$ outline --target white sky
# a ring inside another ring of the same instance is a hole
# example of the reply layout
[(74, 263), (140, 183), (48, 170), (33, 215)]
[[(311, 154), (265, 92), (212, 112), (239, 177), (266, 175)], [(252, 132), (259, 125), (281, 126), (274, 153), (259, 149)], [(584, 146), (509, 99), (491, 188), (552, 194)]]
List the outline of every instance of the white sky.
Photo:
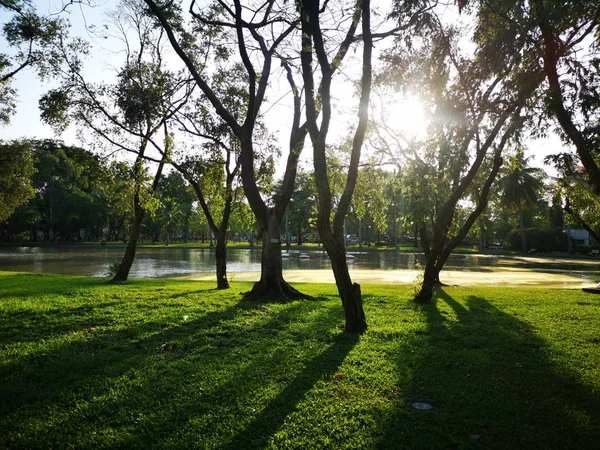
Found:
[[(0, 137), (5, 140), (23, 138), (61, 138), (68, 144), (83, 145), (77, 138), (75, 131), (72, 127), (58, 137), (49, 126), (42, 124), (39, 118), (38, 99), (50, 88), (55, 87), (57, 83), (41, 83), (31, 72), (26, 71), (19, 74), (13, 83), (18, 93), (18, 105), (17, 112), (11, 119), (9, 126), (0, 127)], [(91, 35), (86, 32), (86, 26), (94, 25), (98, 28), (106, 22), (106, 13), (118, 3), (114, 0), (98, 0), (98, 6), (93, 8), (70, 5), (68, 17), (72, 25), (71, 34), (91, 39)], [(96, 46), (92, 57), (85, 62), (86, 75), (97, 81), (112, 78), (115, 72), (110, 60), (114, 62), (117, 57), (108, 50)], [(267, 115), (267, 122), (270, 128), (278, 137), (281, 146), (285, 151), (288, 141), (289, 125), (291, 118), (288, 105), (274, 105)], [(558, 137), (553, 134), (545, 139), (527, 141), (528, 154), (535, 156), (532, 165), (544, 168), (550, 174), (555, 173), (550, 167), (543, 167), (543, 158), (547, 155), (561, 151), (563, 146)], [(355, 106), (357, 99), (352, 95), (348, 95), (349, 89), (340, 84), (338, 88), (337, 104), (347, 111)], [(342, 135), (350, 123), (356, 123), (355, 115), (346, 116), (340, 112), (334, 115), (332, 128)], [(40, 14), (56, 12), (63, 3), (59, 0), (34, 0)], [(409, 123), (413, 117), (414, 105), (409, 105), (403, 113), (400, 109), (400, 115), (405, 114)], [(311, 156), (309, 140), (307, 138), (307, 144), (302, 160), (309, 161)], [(278, 172), (281, 176), (286, 155), (284, 154)], [(0, 22), (5, 22), (5, 13), (0, 13)], [(271, 95), (271, 100), (277, 99), (277, 95)], [(349, 106), (342, 106), (350, 99)], [(0, 47), (5, 44), (0, 39)]]

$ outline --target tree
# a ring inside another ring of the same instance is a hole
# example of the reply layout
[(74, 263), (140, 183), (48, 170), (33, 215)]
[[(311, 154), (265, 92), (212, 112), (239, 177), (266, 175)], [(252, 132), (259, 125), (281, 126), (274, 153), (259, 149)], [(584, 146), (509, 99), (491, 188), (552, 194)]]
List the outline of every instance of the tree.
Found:
[[(344, 241), (344, 219), (348, 213), (356, 184), (361, 151), (368, 123), (368, 109), (370, 96), (372, 75), (371, 63), (372, 57), (372, 41), (370, 19), (371, 9), (369, 0), (363, 0), (356, 3), (351, 22), (337, 51), (332, 53), (324, 42), (327, 38), (322, 27), (328, 27), (323, 22), (324, 11), (320, 9), (317, 1), (301, 3), (300, 10), (302, 25), (302, 49), (301, 56), (308, 130), (313, 148), (313, 162), (318, 205), (317, 228), (325, 249), (330, 259), (339, 294), (341, 298), (345, 314), (345, 332), (361, 333), (366, 330), (367, 326), (362, 304), (360, 285), (352, 282), (348, 269)], [(332, 195), (327, 170), (327, 140), (332, 112), (331, 97), (331, 87), (334, 74), (346, 55), (350, 45), (354, 40), (359, 22), (362, 28), (362, 39), (363, 47), (358, 122), (352, 141), (352, 148), (347, 178), (343, 193), (334, 212)], [(316, 87), (313, 58), (317, 60), (316, 68), (321, 76), (320, 86)]]
[(598, 219), (600, 216), (600, 198), (595, 193), (593, 187), (588, 182), (588, 178), (584, 167), (577, 165), (575, 159), (571, 153), (562, 153), (561, 154), (551, 155), (546, 158), (544, 162), (553, 164), (558, 173), (557, 181), (558, 185), (558, 191), (556, 197), (560, 196), (564, 198), (557, 199), (556, 203), (560, 201), (562, 209), (568, 216), (570, 223), (587, 230), (596, 242), (600, 243), (600, 222)]
[[(113, 168), (96, 155), (81, 148), (67, 145), (59, 141), (47, 140), (19, 140), (19, 145), (29, 149), (34, 169), (29, 181), (35, 196), (27, 203), (16, 209), (6, 229), (8, 233), (14, 234), (28, 232), (31, 240), (38, 240), (38, 231), (43, 231), (45, 239), (76, 240), (94, 240), (102, 238), (102, 230), (106, 226), (113, 200), (106, 193), (111, 190)], [(11, 161), (19, 161), (17, 150), (12, 149)], [(125, 191), (125, 187), (121, 185), (118, 190)], [(3, 167), (10, 167), (10, 164), (3, 164)]]
[[(314, 178), (310, 173), (301, 169), (298, 172), (294, 192), (292, 196), (284, 218), (285, 222), (286, 248), (291, 244), (290, 238), (291, 234), (297, 236), (297, 245), (302, 245), (306, 235), (311, 228), (310, 221), (313, 216), (316, 209), (316, 196)], [(279, 180), (274, 189), (274, 198), (280, 195), (283, 180)]]
[(541, 169), (526, 166), (531, 157), (525, 158), (523, 149), (519, 147), (514, 155), (510, 157), (504, 174), (499, 181), (501, 192), (501, 203), (510, 210), (517, 212), (519, 215), (519, 228), (521, 236), (522, 252), (527, 254), (527, 245), (524, 224), (524, 216), (525, 208), (534, 206), (537, 202), (542, 184), (540, 177), (542, 172)]
[(83, 149), (66, 145), (58, 141), (45, 140), (31, 142), (34, 148), (37, 171), (33, 178), (36, 194), (35, 203), (40, 215), (40, 225), (46, 239), (81, 240), (80, 230), (85, 229), (96, 229), (103, 224), (106, 208), (99, 191), (106, 182), (106, 174), (99, 157)]
[[(204, 98), (201, 97), (177, 119), (185, 132), (204, 141), (201, 145), (195, 147), (195, 151), (171, 159), (172, 165), (181, 173), (194, 189), (201, 209), (205, 215), (207, 224), (216, 239), (215, 253), (216, 263), (217, 289), (225, 289), (229, 287), (227, 276), (227, 235), (232, 212), (241, 200), (242, 194), (239, 184), (241, 161), (241, 148), (239, 140), (223, 120), (208, 107)], [(243, 114), (244, 102), (248, 100), (243, 86), (244, 76), (244, 67), (237, 65), (231, 70), (217, 72), (213, 78), (213, 88), (223, 99), (229, 110), (237, 116)], [(262, 157), (261, 152), (257, 151), (257, 160), (261, 163), (255, 172), (257, 184), (261, 185), (260, 178), (269, 178), (273, 167), (272, 156)], [(266, 143), (268, 148), (269, 136), (260, 120), (256, 123), (255, 148)]]
[(34, 192), (31, 179), (34, 173), (33, 153), (30, 143), (26, 141), (13, 141), (11, 142), (0, 142), (0, 223), (5, 222), (19, 206), (25, 203), (34, 196)]
[[(486, 206), (489, 192), (502, 162), (502, 152), (508, 140), (519, 130), (522, 121), (521, 112), (531, 94), (541, 81), (541, 74), (530, 71), (528, 65), (515, 61), (497, 74), (482, 66), (476, 58), (461, 50), (460, 40), (466, 37), (458, 24), (444, 24), (433, 9), (422, 16), (417, 29), (411, 27), (411, 37), (419, 36), (419, 45), (402, 45), (402, 40), (386, 56), (389, 71), (383, 78), (406, 89), (411, 88), (428, 107), (433, 118), (428, 135), (419, 145), (400, 146), (400, 154), (396, 161), (405, 161), (414, 169), (410, 175), (411, 187), (407, 195), (408, 206), (421, 221), (419, 225), (421, 243), (427, 259), (421, 286), (415, 298), (419, 302), (428, 302), (432, 298), (433, 288), (440, 283), (439, 274), (451, 252), (467, 235), (475, 222)], [(461, 202), (468, 200), (470, 188), (478, 173), (488, 167), (477, 200), (460, 221)], [(396, 14), (401, 18), (412, 12), (413, 4), (396, 3)], [(419, 203), (424, 204), (428, 209), (415, 208)], [(415, 2), (418, 7), (429, 3)]]
[[(362, 245), (362, 222), (368, 215), (372, 220), (374, 227), (379, 231), (385, 231), (386, 221), (386, 209), (387, 203), (384, 195), (388, 177), (386, 172), (380, 168), (375, 167), (372, 162), (364, 165), (358, 170), (357, 182), (352, 202), (354, 210), (359, 221), (359, 231), (358, 235), (359, 241), (359, 246)], [(372, 237), (368, 235), (368, 240)]]
[[(565, 141), (573, 145), (580, 160), (586, 170), (586, 177), (593, 186), (597, 196), (600, 192), (600, 169), (598, 165), (598, 119), (600, 115), (600, 70), (597, 46), (600, 41), (600, 4), (594, 0), (581, 0), (560, 2), (537, 0), (527, 2), (519, 0), (470, 1), (477, 14), (475, 38), (482, 63), (501, 71), (500, 65), (517, 60), (527, 61), (532, 68), (536, 66), (544, 73), (545, 81), (535, 93), (539, 102), (539, 117), (553, 118), (559, 125), (559, 132)], [(534, 129), (544, 131), (543, 121), (539, 120)]]
[[(300, 93), (295, 84), (290, 59), (285, 56), (284, 44), (296, 34), (299, 21), (291, 3), (272, 0), (242, 5), (239, 0), (235, 0), (229, 4), (219, 1), (201, 7), (193, 1), (189, 11), (194, 30), (186, 31), (181, 14), (172, 2), (164, 3), (151, 0), (144, 0), (166, 34), (173, 48), (216, 113), (227, 125), (239, 141), (242, 184), (249, 204), (259, 225), (263, 239), (261, 269), (261, 277), (248, 295), (249, 298), (268, 297), (284, 300), (303, 297), (283, 279), (281, 254), (280, 225), (294, 188), (298, 160), (304, 145), (306, 127), (301, 124), (301, 104)], [(272, 75), (273, 59), (279, 57), (290, 86), (293, 104), (288, 157), (284, 177), (282, 194), (270, 207), (263, 197), (256, 175), (256, 148), (254, 140), (258, 122)], [(226, 99), (215, 88), (208, 73), (208, 59), (201, 60), (195, 55), (194, 40), (209, 46), (212, 38), (221, 32), (232, 45), (220, 47), (218, 54), (211, 55), (217, 59), (215, 67), (227, 71), (220, 56), (224, 51), (232, 65), (241, 64), (244, 68), (247, 95), (241, 113), (227, 106)]]
[(61, 61), (57, 54), (52, 50), (57, 41), (64, 39), (67, 23), (60, 18), (39, 16), (29, 0), (0, 0), (0, 11), (8, 15), (9, 19), (2, 27), (2, 36), (8, 44), (9, 53), (0, 53), (0, 123), (8, 123), (17, 106), (16, 101), (17, 94), (11, 83), (15, 77), (25, 69), (33, 69), (40, 79), (44, 80), (56, 75)]
[[(153, 196), (161, 177), (165, 163), (170, 159), (173, 141), (168, 128), (169, 121), (186, 104), (191, 92), (185, 77), (178, 73), (167, 70), (161, 42), (163, 31), (155, 29), (153, 21), (139, 5), (131, 0), (124, 0), (113, 16), (114, 26), (124, 45), (125, 60), (117, 75), (116, 83), (94, 85), (87, 82), (82, 72), (81, 57), (90, 50), (82, 40), (58, 48), (67, 67), (63, 73), (62, 86), (46, 94), (40, 101), (43, 120), (59, 129), (72, 121), (90, 129), (102, 144), (135, 155), (132, 177), (134, 181), (133, 214), (126, 251), (112, 282), (126, 281), (135, 257), (136, 247), (144, 215), (147, 210), (156, 206)], [(157, 165), (154, 176), (149, 179), (145, 165), (146, 160), (153, 160)], [(152, 149), (156, 149), (160, 155), (159, 159), (153, 159), (151, 155)], [(162, 137), (163, 143), (156, 141)], [(136, 35), (137, 41), (130, 37)]]
[(167, 244), (172, 240), (175, 240), (179, 234), (183, 235), (184, 239), (187, 240), (187, 234), (189, 230), (191, 217), (193, 213), (194, 194), (192, 189), (185, 181), (182, 175), (176, 171), (172, 171), (166, 175), (162, 177), (157, 190), (157, 198), (160, 204), (155, 214), (159, 220), (162, 230), (165, 234), (165, 240)]

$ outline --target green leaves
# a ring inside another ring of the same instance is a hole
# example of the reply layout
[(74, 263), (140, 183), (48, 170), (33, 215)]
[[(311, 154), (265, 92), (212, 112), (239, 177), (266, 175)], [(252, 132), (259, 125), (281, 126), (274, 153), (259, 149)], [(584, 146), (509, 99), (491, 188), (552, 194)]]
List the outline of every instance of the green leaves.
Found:
[(14, 210), (34, 196), (34, 192), (31, 181), (34, 170), (32, 149), (29, 143), (21, 141), (14, 141), (7, 143), (0, 143), (0, 223), (2, 223), (11, 216)]
[(64, 39), (69, 24), (61, 19), (53, 17), (46, 17), (39, 15), (29, 2), (18, 0), (3, 0), (0, 4), (4, 17), (10, 18), (2, 26), (1, 34), (8, 45), (5, 53), (0, 53), (0, 122), (7, 123), (16, 108), (16, 91), (11, 86), (11, 80), (26, 68), (33, 68), (38, 76), (43, 79), (56, 74), (60, 65), (60, 58), (54, 47), (58, 41)]
[(42, 122), (48, 124), (55, 130), (59, 132), (64, 131), (68, 125), (68, 115), (70, 104), (69, 90), (60, 88), (58, 89), (52, 89), (42, 96), (39, 101), (40, 115)]
[(116, 104), (123, 115), (125, 123), (133, 129), (153, 122), (165, 114), (165, 110), (169, 105), (169, 97), (173, 92), (174, 88), (172, 80), (174, 79), (173, 75), (164, 71), (159, 65), (152, 63), (136, 60), (135, 63), (124, 66), (118, 74), (117, 81), (113, 92)]

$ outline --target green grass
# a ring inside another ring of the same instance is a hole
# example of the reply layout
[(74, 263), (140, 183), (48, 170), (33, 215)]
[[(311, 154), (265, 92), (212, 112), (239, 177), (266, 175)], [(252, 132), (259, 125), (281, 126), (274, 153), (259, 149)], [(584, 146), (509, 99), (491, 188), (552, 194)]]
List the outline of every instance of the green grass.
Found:
[[(241, 301), (239, 292), (249, 290), (250, 284), (234, 283), (229, 291), (212, 290), (214, 283), (167, 280), (137, 280), (116, 287), (96, 278), (33, 275), (0, 272), (0, 448), (173, 448), (278, 449), (511, 448), (597, 448), (600, 437), (600, 297), (576, 291), (446, 287), (437, 293), (434, 304), (421, 307), (410, 303), (410, 286), (362, 286), (369, 331), (360, 337), (342, 334), (343, 313), (333, 285), (298, 285), (315, 300), (278, 304)], [(406, 402), (410, 399), (428, 399), (439, 403), (439, 410), (415, 411)]]

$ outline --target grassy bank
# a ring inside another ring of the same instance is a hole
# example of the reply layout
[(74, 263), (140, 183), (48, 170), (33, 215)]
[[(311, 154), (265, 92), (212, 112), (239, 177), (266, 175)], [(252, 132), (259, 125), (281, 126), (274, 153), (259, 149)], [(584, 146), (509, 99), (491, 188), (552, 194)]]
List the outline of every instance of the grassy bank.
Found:
[[(411, 303), (409, 286), (362, 286), (370, 329), (361, 337), (341, 334), (343, 314), (333, 285), (298, 285), (316, 299), (286, 304), (272, 304), (240, 301), (239, 292), (250, 289), (250, 284), (237, 283), (227, 292), (212, 290), (214, 283), (165, 280), (136, 280), (118, 287), (96, 278), (27, 275), (0, 271), (0, 448), (275, 448), (384, 448), (597, 448), (600, 437), (600, 297), (576, 291), (444, 287), (432, 305), (418, 307)], [(410, 404), (422, 399), (434, 401), (435, 410), (416, 410)]]
[[(98, 247), (103, 246), (99, 241), (84, 242), (64, 242), (42, 241), (24, 241), (20, 242), (0, 242), (0, 247), (46, 247), (53, 248), (83, 246), (88, 247)], [(210, 242), (207, 240), (203, 243), (200, 241), (176, 242), (172, 242), (167, 246), (164, 241), (158, 241), (154, 244), (148, 240), (143, 240), (138, 243), (138, 248), (192, 248), (196, 249), (207, 248), (211, 248)], [(396, 250), (393, 246), (378, 245), (373, 244), (360, 246), (358, 245), (347, 245), (347, 251), (394, 251), (414, 253), (415, 252), (422, 253), (422, 247), (404, 243)], [(295, 251), (323, 251), (322, 245), (313, 242), (300, 245), (294, 243), (290, 245), (290, 250)], [(244, 249), (261, 248), (262, 244), (259, 240), (252, 247), (247, 241), (237, 242), (229, 241), (226, 246), (231, 249)], [(467, 253), (472, 254), (477, 253), (476, 248), (470, 247), (457, 247), (453, 253)], [(126, 248), (127, 244), (122, 241), (112, 241), (103, 245), (110, 248)], [(489, 253), (494, 254), (502, 254), (497, 250), (490, 250)], [(503, 253), (508, 254), (516, 253), (508, 250)], [(285, 251), (287, 247), (283, 243), (283, 250)]]

